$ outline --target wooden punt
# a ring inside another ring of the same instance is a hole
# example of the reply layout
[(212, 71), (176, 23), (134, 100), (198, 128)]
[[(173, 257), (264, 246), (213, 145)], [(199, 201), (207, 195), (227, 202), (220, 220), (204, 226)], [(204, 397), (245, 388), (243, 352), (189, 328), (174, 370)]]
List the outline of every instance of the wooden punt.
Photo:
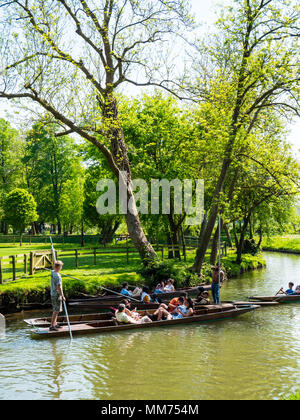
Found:
[(280, 303), (285, 303), (296, 302), (300, 301), (300, 294), (298, 295), (286, 295), (266, 296), (253, 296), (248, 299), (250, 299), (254, 301), (263, 302), (270, 302), (274, 301)]
[[(96, 297), (86, 297), (82, 299), (71, 299), (67, 302), (71, 305), (75, 303), (101, 303), (106, 305), (108, 304), (112, 305), (114, 304), (118, 304), (121, 300), (126, 299), (131, 299), (130, 296), (120, 296), (112, 294), (105, 295)], [(197, 293), (199, 285), (198, 287), (194, 287), (182, 288), (178, 289), (173, 292), (168, 292), (157, 295), (163, 299), (171, 299), (175, 297), (179, 297), (181, 293), (185, 292), (190, 294)], [(212, 286), (208, 285), (202, 286), (206, 290), (210, 290)], [(140, 300), (141, 296), (136, 296), (131, 300)]]
[[(103, 312), (101, 313), (92, 313), (73, 315), (69, 315), (69, 320), (71, 325), (80, 324), (84, 324), (90, 322), (102, 320), (111, 320), (111, 315), (107, 312)], [(45, 317), (39, 318), (24, 319), (24, 321), (27, 325), (36, 327), (41, 328), (49, 328), (51, 324), (51, 317)], [(223, 309), (225, 304), (230, 304), (230, 308), (234, 306), (239, 307), (249, 306), (253, 305), (253, 302), (223, 302)], [(215, 305), (196, 305), (195, 310), (197, 311), (205, 309), (208, 310), (213, 310), (215, 307)], [(65, 316), (58, 316), (58, 323), (63, 326), (63, 325), (67, 325), (67, 320)], [(273, 304), (278, 305), (278, 302), (260, 302), (254, 305), (261, 306), (268, 306)], [(153, 314), (156, 309), (148, 310), (139, 310), (138, 312), (143, 316), (147, 313)]]
[[(239, 308), (229, 304), (225, 304), (223, 305), (211, 305), (195, 312), (194, 316), (186, 318), (166, 321), (156, 321), (151, 323), (141, 324), (119, 324), (114, 320), (101, 320), (89, 322), (82, 324), (77, 324), (71, 325), (71, 328), (73, 336), (87, 334), (100, 334), (108, 332), (153, 328), (157, 327), (178, 325), (192, 323), (197, 323), (210, 321), (214, 321), (236, 317), (257, 309), (260, 306), (254, 305), (246, 306)], [(69, 331), (67, 326), (63, 326), (59, 331), (51, 331), (47, 328), (34, 329), (30, 331), (33, 338), (39, 338), (62, 337), (69, 335)]]
[[(275, 301), (259, 301), (255, 302), (255, 305), (264, 306), (274, 306), (279, 305), (279, 302)], [(232, 302), (237, 306), (250, 305), (254, 303), (252, 302), (246, 301), (248, 302), (242, 301), (234, 301), (236, 302)]]

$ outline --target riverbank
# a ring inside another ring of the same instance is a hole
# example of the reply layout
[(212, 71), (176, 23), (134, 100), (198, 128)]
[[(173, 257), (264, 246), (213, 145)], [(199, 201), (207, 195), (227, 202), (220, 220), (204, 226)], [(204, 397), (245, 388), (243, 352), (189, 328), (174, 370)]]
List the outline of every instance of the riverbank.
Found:
[(279, 236), (274, 236), (269, 238), (265, 238), (262, 243), (262, 247), (264, 251), (281, 252), (283, 252), (293, 254), (300, 255), (300, 235), (283, 235)]
[[(126, 255), (116, 254), (113, 250), (107, 249), (105, 254), (101, 254), (97, 259), (97, 264), (94, 266), (94, 261), (92, 256), (82, 256), (79, 261), (79, 268), (74, 268), (74, 257), (71, 256), (62, 258), (64, 263), (63, 273), (67, 274), (83, 281), (79, 281), (63, 277), (64, 291), (67, 298), (81, 298), (83, 294), (97, 294), (101, 293), (101, 286), (120, 291), (121, 284), (126, 281), (133, 286), (145, 284), (146, 280), (137, 272), (140, 267), (140, 259), (137, 253), (131, 254), (128, 263)], [(15, 312), (31, 304), (36, 305), (50, 304), (49, 271), (41, 271), (32, 276), (24, 276), (14, 281), (9, 281), (0, 286), (0, 312)], [(254, 257), (250, 255), (244, 255), (241, 266), (235, 263), (236, 255), (230, 252), (226, 257), (222, 257), (222, 264), (228, 277), (235, 277), (246, 271), (262, 268), (266, 265), (264, 258), (260, 255)], [(187, 252), (187, 261), (175, 261), (170, 263), (172, 276), (175, 278), (178, 287), (189, 285), (195, 285), (199, 284), (199, 278), (194, 275), (189, 280), (185, 280), (189, 274), (189, 269), (192, 265), (194, 260), (195, 250)], [(205, 265), (204, 275), (201, 280), (209, 284), (211, 280), (210, 275), (210, 265), (207, 261)], [(13, 253), (11, 249), (9, 253)]]

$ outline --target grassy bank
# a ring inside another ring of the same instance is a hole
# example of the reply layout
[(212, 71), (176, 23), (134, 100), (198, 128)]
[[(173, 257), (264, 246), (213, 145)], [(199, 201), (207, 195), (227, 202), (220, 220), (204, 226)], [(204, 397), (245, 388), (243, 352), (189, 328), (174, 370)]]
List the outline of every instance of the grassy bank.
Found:
[[(140, 285), (146, 282), (137, 271), (140, 267), (140, 259), (138, 253), (130, 253), (128, 264), (125, 254), (117, 254), (113, 252), (117, 248), (107, 248), (102, 250), (105, 252), (97, 257), (97, 265), (94, 265), (93, 256), (88, 256), (84, 255), (79, 257), (79, 268), (74, 268), (74, 256), (62, 257), (64, 264), (63, 273), (76, 277), (84, 281), (82, 282), (64, 277), (64, 289), (67, 298), (78, 297), (82, 293), (95, 294), (100, 291), (99, 287), (102, 286), (115, 289), (118, 289), (124, 281), (128, 281), (130, 285)], [(0, 286), (0, 306), (5, 307), (12, 305), (13, 307), (27, 303), (44, 303), (49, 301), (49, 272), (41, 271), (32, 276), (25, 276), (15, 281), (9, 281)], [(265, 266), (265, 262), (261, 256), (254, 257), (249, 255), (244, 255), (241, 267), (235, 263), (236, 256), (232, 253), (222, 258), (222, 263), (229, 277), (234, 277), (245, 271), (259, 268)], [(185, 273), (189, 273), (188, 268), (191, 267), (195, 257), (195, 250), (190, 250), (187, 255), (187, 261), (175, 261), (171, 264), (175, 279), (178, 272), (178, 280), (183, 278)], [(13, 248), (6, 245), (0, 249), (1, 255), (10, 255), (20, 252), (20, 248)], [(210, 283), (210, 266), (207, 261), (204, 268), (204, 281)], [(40, 247), (36, 246), (34, 250), (49, 249), (41, 243)], [(200, 282), (194, 276), (191, 281), (196, 285)], [(64, 245), (63, 250), (72, 249), (71, 245)], [(21, 252), (27, 252), (24, 247)], [(33, 251), (33, 246), (29, 249)]]
[(288, 252), (300, 254), (300, 235), (283, 235), (279, 236), (274, 236), (269, 238), (265, 238), (262, 243), (262, 246), (264, 250), (276, 251), (281, 252)]

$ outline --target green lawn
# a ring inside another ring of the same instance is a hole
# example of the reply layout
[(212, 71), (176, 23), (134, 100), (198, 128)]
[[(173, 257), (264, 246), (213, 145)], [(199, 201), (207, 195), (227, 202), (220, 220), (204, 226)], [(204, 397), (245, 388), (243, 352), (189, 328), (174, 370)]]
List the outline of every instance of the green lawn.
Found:
[[(108, 248), (101, 247), (102, 254), (97, 256), (97, 265), (94, 265), (94, 259), (93, 255), (83, 255), (79, 257), (79, 267), (75, 268), (75, 258), (73, 252), (71, 256), (60, 257), (60, 253), (58, 253), (58, 258), (63, 260), (64, 264), (63, 273), (79, 278), (84, 282), (64, 278), (64, 288), (67, 297), (75, 296), (78, 292), (95, 293), (100, 289), (96, 286), (119, 287), (125, 281), (132, 285), (142, 284), (144, 281), (136, 271), (140, 266), (140, 258), (136, 252), (129, 253), (129, 263), (127, 263), (126, 254), (120, 254), (114, 253), (121, 245)], [(33, 276), (24, 276), (21, 271), (19, 273), (22, 278), (12, 281), (8, 281), (0, 286), (0, 294), (11, 294), (14, 296), (26, 296), (35, 292), (41, 294), (47, 294), (49, 287), (49, 272), (42, 271), (37, 273)], [(241, 269), (244, 271), (257, 268), (259, 264), (264, 265), (264, 259), (260, 256), (253, 257), (246, 254), (243, 258), (243, 262), (241, 267), (235, 264), (235, 255), (232, 253), (222, 259), (222, 261), (230, 275), (235, 276), (239, 274)], [(5, 244), (0, 245), (0, 255), (12, 255), (18, 253), (49, 249), (49, 245), (41, 244), (21, 247)], [(195, 250), (190, 250), (187, 254), (187, 261), (175, 261), (175, 268), (181, 269), (191, 267), (194, 261), (195, 255)], [(58, 249), (65, 253), (74, 248), (73, 244), (62, 245), (61, 243)], [(206, 270), (207, 275), (210, 271), (210, 267), (207, 263)], [(87, 243), (85, 249), (91, 247)], [(205, 280), (210, 281), (208, 275)]]
[(263, 248), (273, 250), (280, 251), (284, 251), (295, 252), (300, 253), (300, 235), (280, 235), (276, 236), (273, 236), (269, 238), (265, 238), (262, 243)]

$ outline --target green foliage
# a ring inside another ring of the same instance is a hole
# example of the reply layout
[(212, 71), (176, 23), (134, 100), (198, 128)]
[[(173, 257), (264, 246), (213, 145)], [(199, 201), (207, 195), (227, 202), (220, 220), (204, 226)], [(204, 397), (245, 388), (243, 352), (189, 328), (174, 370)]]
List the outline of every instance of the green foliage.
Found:
[[(99, 233), (106, 238), (106, 242), (111, 242), (113, 236), (119, 227), (123, 218), (118, 215), (99, 215), (96, 208), (96, 204), (100, 193), (96, 191), (96, 186), (99, 181), (110, 177), (109, 171), (103, 166), (95, 163), (86, 170), (86, 176), (84, 186), (83, 216), (86, 225), (90, 227), (96, 227)], [(91, 157), (90, 154), (87, 156)]]
[(169, 261), (165, 262), (157, 260), (155, 261), (143, 266), (137, 270), (137, 273), (141, 274), (144, 279), (149, 287), (155, 287), (158, 283), (162, 281), (166, 282), (170, 278), (175, 279), (175, 287), (178, 288), (188, 286), (199, 283), (199, 277), (193, 273), (192, 273), (184, 266), (178, 266), (178, 264)]
[(3, 205), (6, 195), (13, 189), (19, 187), (24, 187), (24, 181), (22, 172), (23, 170), (21, 159), (23, 150), (23, 142), (17, 130), (13, 129), (9, 123), (3, 119), (0, 119), (0, 195), (0, 220), (3, 220)]
[(32, 223), (37, 220), (38, 216), (36, 210), (37, 205), (32, 195), (25, 190), (21, 189), (15, 189), (9, 193), (6, 197), (4, 205), (5, 218), (6, 222), (22, 232), (26, 226)]
[(247, 271), (265, 267), (266, 263), (262, 255), (255, 255), (255, 256), (248, 254), (243, 254), (241, 264), (236, 263), (236, 254), (230, 254), (226, 257), (222, 258), (222, 263), (226, 271), (228, 277), (236, 277), (243, 273)]
[[(37, 201), (40, 220), (55, 223), (61, 223), (61, 212), (63, 212), (63, 218), (65, 223), (69, 225), (72, 222), (77, 224), (81, 224), (81, 210), (76, 207), (76, 194), (77, 192), (78, 208), (82, 202), (82, 189), (81, 185), (83, 176), (83, 169), (81, 165), (81, 159), (74, 140), (66, 136), (62, 136), (56, 137), (55, 133), (59, 128), (54, 124), (50, 124), (46, 125), (42, 120), (34, 125), (27, 135), (25, 154), (23, 160), (26, 170), (29, 191), (33, 194)], [(70, 212), (75, 211), (74, 216), (66, 216), (70, 205)]]
[(262, 243), (262, 247), (267, 250), (284, 251), (299, 253), (300, 255), (300, 235), (282, 235), (278, 236), (272, 236), (264, 239)]

